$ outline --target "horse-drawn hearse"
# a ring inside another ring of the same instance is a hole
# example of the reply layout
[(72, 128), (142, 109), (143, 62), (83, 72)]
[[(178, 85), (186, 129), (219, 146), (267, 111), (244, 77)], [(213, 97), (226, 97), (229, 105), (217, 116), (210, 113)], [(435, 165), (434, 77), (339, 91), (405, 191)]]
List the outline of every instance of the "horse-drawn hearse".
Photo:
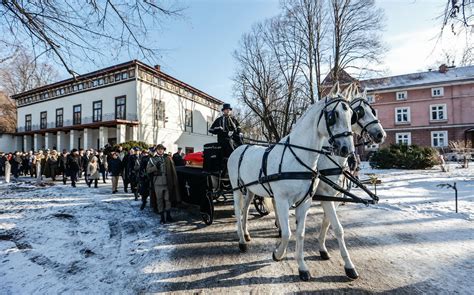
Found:
[[(223, 156), (221, 146), (217, 143), (209, 143), (204, 145), (204, 151), (190, 154), (185, 157), (186, 165), (176, 167), (182, 200), (188, 203), (199, 205), (201, 217), (203, 221), (206, 225), (212, 225), (214, 218), (214, 205), (218, 203), (225, 202), (232, 200), (232, 188), (228, 177), (226, 168), (227, 162)], [(262, 197), (257, 196), (253, 201), (256, 210), (262, 216), (268, 215), (269, 211), (264, 202)]]

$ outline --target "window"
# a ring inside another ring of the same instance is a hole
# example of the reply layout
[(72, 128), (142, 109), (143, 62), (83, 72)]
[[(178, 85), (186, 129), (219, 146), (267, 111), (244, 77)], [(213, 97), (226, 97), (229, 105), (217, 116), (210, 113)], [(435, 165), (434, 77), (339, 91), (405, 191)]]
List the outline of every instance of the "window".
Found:
[(73, 123), (74, 125), (78, 125), (81, 124), (81, 105), (76, 105), (74, 106), (73, 107)]
[(444, 96), (444, 89), (443, 87), (439, 87), (437, 88), (433, 88), (431, 89), (432, 97), (439, 97)]
[(432, 131), (431, 133), (431, 137), (432, 147), (444, 147), (448, 146), (448, 144), (447, 131)]
[(436, 105), (430, 105), (430, 120), (433, 121), (442, 121), (447, 119), (446, 108), (446, 104), (440, 104)]
[(119, 119), (124, 120), (126, 119), (126, 97), (124, 96), (120, 97), (116, 97), (115, 102), (115, 119)]
[(128, 72), (123, 72), (121, 75), (122, 80), (124, 80), (128, 78)]
[(103, 85), (104, 83), (104, 78), (100, 78), (99, 80), (98, 78), (98, 85)]
[(95, 79), (93, 81), (93, 87), (99, 86), (98, 85), (98, 81), (99, 80)]
[(78, 85), (73, 85), (73, 91), (77, 91), (78, 89)]
[(59, 108), (57, 109), (56, 110), (56, 127), (63, 127), (63, 108)]
[(165, 102), (160, 100), (154, 100), (155, 105), (154, 110), (155, 111), (154, 116), (156, 121), (160, 121), (165, 122), (166, 119), (165, 114)]
[(368, 103), (374, 103), (375, 102), (375, 98), (374, 95), (367, 95), (367, 99)]
[(40, 128), (42, 129), (46, 129), (47, 127), (47, 112), (45, 111), (40, 113)]
[(396, 133), (395, 143), (399, 144), (411, 145), (411, 133), (407, 132), (403, 133)]
[(102, 121), (102, 101), (97, 101), (93, 102), (93, 122), (97, 122)]
[(395, 108), (395, 123), (409, 123), (410, 121), (410, 108), (408, 107), (403, 107), (401, 108)]
[(116, 74), (115, 75), (115, 81), (119, 81), (121, 76), (121, 75), (122, 74), (118, 73)]
[(29, 115), (25, 115), (25, 131), (31, 131), (32, 123), (32, 118), (31, 114), (27, 114)]
[(365, 146), (365, 150), (375, 150), (379, 149), (379, 144), (374, 143), (370, 143), (372, 144), (369, 144)]
[(407, 98), (407, 91), (399, 91), (401, 92), (396, 92), (396, 100), (406, 100)]
[(78, 90), (82, 90), (84, 87), (83, 83), (80, 83), (78, 86)]
[(192, 110), (185, 109), (185, 129), (186, 131), (190, 131), (192, 132), (193, 125)]

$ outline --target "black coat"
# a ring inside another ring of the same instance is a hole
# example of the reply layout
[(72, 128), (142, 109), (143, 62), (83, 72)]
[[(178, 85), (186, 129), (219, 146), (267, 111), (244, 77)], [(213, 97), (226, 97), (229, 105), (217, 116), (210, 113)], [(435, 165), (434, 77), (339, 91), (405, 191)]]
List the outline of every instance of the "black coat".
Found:
[(67, 155), (61, 154), (58, 159), (58, 165), (59, 171), (60, 173), (65, 172), (66, 172), (67, 159), (68, 157)]
[(216, 119), (211, 126), (209, 132), (218, 136), (218, 143), (221, 145), (224, 157), (229, 157), (233, 150), (237, 147), (243, 143), (240, 137), (241, 132), (238, 121), (234, 117), (230, 116), (221, 116)]
[(123, 168), (122, 161), (118, 158), (113, 158), (109, 161), (109, 165), (108, 169), (112, 176), (120, 176), (123, 170)]
[(79, 155), (75, 156), (70, 154), (70, 155), (67, 156), (66, 169), (66, 174), (70, 176), (76, 174), (80, 171), (81, 167), (81, 158)]
[(172, 158), (175, 165), (176, 166), (184, 166), (185, 164), (185, 162), (181, 155), (177, 152), (178, 153), (173, 154)]
[(123, 174), (122, 172), (123, 178), (128, 179), (129, 177), (129, 162), (130, 156), (127, 152), (123, 158), (122, 160), (122, 164)]

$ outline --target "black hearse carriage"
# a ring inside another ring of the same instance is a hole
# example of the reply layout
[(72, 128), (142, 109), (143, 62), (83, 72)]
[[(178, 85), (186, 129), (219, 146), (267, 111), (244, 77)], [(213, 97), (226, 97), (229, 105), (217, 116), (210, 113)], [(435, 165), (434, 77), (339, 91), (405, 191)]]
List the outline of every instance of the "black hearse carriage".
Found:
[[(199, 205), (202, 219), (207, 225), (211, 225), (214, 219), (214, 203), (225, 202), (229, 200), (233, 200), (232, 193), (223, 193), (230, 191), (231, 187), (226, 168), (227, 163), (222, 156), (221, 146), (217, 143), (209, 143), (204, 146), (202, 167), (199, 165), (189, 165), (176, 167), (182, 200), (188, 203)], [(262, 197), (255, 196), (254, 201), (254, 206), (261, 216), (269, 215), (269, 211), (265, 207)]]

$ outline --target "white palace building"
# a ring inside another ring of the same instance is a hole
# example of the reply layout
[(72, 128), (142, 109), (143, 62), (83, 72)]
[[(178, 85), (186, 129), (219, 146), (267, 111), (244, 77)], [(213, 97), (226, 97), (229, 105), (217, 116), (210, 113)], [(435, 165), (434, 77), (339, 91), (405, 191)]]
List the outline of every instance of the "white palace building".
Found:
[(177, 147), (182, 147), (188, 152), (202, 149), (205, 143), (217, 141), (207, 130), (219, 113), (221, 101), (160, 71), (159, 66), (152, 67), (136, 60), (134, 60), (77, 77), (41, 87), (12, 96), (17, 106), (17, 135), (16, 149), (24, 151), (46, 149), (103, 148), (106, 144), (115, 144), (132, 140), (155, 144), (162, 143), (170, 151), (176, 151)]

